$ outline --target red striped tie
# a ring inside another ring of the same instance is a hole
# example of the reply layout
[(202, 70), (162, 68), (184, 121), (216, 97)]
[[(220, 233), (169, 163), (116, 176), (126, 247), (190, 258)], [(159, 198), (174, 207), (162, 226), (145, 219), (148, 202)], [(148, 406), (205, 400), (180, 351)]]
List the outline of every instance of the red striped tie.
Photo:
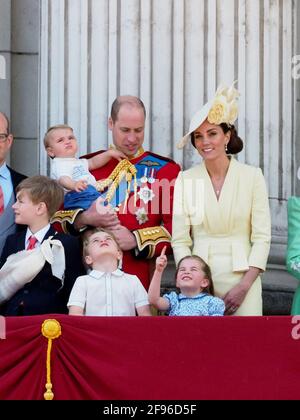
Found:
[(0, 216), (4, 211), (4, 198), (3, 191), (1, 185), (0, 186)]
[(37, 242), (37, 238), (35, 236), (31, 235), (29, 238), (29, 242), (27, 247), (26, 250), (30, 250), (34, 249)]

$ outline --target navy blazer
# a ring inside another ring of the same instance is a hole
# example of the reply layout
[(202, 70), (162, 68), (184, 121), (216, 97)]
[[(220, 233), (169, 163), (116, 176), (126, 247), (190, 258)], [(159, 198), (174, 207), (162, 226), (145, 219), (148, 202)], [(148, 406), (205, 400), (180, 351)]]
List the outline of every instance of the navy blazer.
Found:
[[(9, 170), (10, 171), (13, 188), (13, 191), (16, 198), (16, 189), (19, 183), (23, 180), (27, 178), (26, 176), (15, 171), (11, 168), (8, 165), (7, 167)], [(17, 227), (17, 231), (21, 231), (25, 229), (26, 226), (22, 225), (16, 225)]]
[[(61, 233), (56, 233), (55, 238), (61, 241), (64, 247), (65, 253), (66, 268), (65, 273), (64, 284), (63, 288), (61, 281), (52, 275), (51, 266), (47, 261), (42, 270), (32, 281), (28, 283), (22, 288), (8, 301), (0, 307), (0, 313), (5, 316), (34, 315), (52, 313), (67, 313), (67, 304), (70, 292), (77, 277), (86, 274), (82, 260), (80, 244), (78, 238)], [(0, 263), (0, 267), (2, 267), (8, 256), (19, 251), (24, 250), (26, 230), (8, 236), (5, 243), (1, 257)], [(55, 234), (53, 227), (50, 227), (44, 239), (46, 239), (50, 236)]]
[(26, 176), (15, 171), (11, 168), (8, 165), (8, 168), (10, 172), (13, 186), (14, 193), (16, 196), (16, 188), (20, 182), (26, 178), (27, 178)]

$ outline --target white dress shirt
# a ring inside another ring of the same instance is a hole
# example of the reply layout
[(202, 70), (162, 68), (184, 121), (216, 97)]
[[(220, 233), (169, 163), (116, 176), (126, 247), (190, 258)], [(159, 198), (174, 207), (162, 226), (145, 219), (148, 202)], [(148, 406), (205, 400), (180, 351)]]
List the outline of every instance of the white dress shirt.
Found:
[(85, 315), (94, 316), (136, 316), (136, 308), (149, 304), (147, 293), (137, 276), (125, 273), (118, 269), (111, 273), (107, 273), (93, 270), (87, 275), (78, 277), (74, 285), (69, 298), (68, 306), (77, 306), (84, 309)]
[(28, 227), (27, 229), (25, 237), (25, 248), (26, 250), (29, 244), (29, 238), (32, 236), (34, 236), (37, 240), (35, 247), (36, 248), (40, 247), (41, 244), (46, 234), (50, 228), (50, 224), (48, 224), (43, 228), (38, 231), (34, 235)]

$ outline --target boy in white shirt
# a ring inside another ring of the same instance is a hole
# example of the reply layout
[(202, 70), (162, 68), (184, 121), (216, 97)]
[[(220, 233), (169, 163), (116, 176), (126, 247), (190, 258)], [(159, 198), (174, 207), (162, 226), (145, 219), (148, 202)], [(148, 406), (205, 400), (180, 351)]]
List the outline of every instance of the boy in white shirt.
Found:
[(44, 137), (44, 145), (48, 155), (52, 158), (51, 165), (51, 178), (56, 179), (65, 190), (64, 209), (70, 209), (79, 208), (86, 209), (101, 195), (96, 188), (96, 180), (90, 171), (103, 166), (112, 158), (119, 160), (126, 157), (123, 153), (117, 150), (111, 149), (96, 155), (88, 159), (80, 159), (75, 157), (78, 150), (78, 144), (72, 128), (67, 125), (57, 125), (49, 128)]
[(151, 316), (147, 293), (137, 276), (125, 273), (118, 268), (120, 262), (122, 258), (122, 253), (111, 233), (99, 228), (94, 228), (85, 234), (83, 244), (83, 251), (85, 263), (93, 270), (87, 275), (78, 277), (71, 292), (68, 304), (70, 315), (111, 316)]

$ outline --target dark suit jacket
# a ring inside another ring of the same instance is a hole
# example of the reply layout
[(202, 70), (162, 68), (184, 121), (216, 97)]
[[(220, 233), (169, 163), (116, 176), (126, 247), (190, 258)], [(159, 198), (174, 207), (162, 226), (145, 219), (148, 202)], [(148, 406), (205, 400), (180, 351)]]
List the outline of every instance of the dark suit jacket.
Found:
[[(0, 313), (5, 316), (30, 315), (34, 315), (52, 313), (67, 313), (67, 303), (70, 292), (77, 277), (86, 273), (82, 261), (81, 251), (79, 242), (77, 238), (61, 233), (57, 233), (54, 238), (61, 241), (64, 247), (65, 253), (66, 268), (63, 288), (61, 281), (52, 275), (51, 266), (47, 262), (39, 274), (29, 283), (28, 283), (21, 289), (7, 302), (0, 307)], [(0, 268), (4, 264), (8, 256), (24, 249), (26, 231), (22, 231), (9, 236), (6, 240), (3, 250), (0, 262)], [(44, 238), (45, 240), (50, 236), (55, 234), (55, 230), (51, 226)]]
[(13, 187), (14, 192), (16, 195), (16, 188), (20, 182), (26, 178), (26, 176), (15, 171), (12, 168), (8, 167), (9, 171), (10, 171)]
[[(16, 197), (16, 189), (19, 183), (26, 178), (27, 178), (26, 176), (15, 171), (12, 168), (8, 167), (9, 171), (10, 171), (13, 187), (14, 194)], [(17, 231), (22, 231), (27, 226), (21, 225), (16, 225), (17, 227)]]

